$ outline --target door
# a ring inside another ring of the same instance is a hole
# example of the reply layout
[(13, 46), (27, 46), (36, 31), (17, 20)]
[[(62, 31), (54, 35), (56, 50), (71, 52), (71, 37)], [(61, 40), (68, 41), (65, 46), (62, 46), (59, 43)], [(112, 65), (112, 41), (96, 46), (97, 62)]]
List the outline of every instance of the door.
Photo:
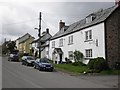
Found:
[(59, 54), (60, 58), (60, 62), (58, 63), (62, 63), (62, 54)]

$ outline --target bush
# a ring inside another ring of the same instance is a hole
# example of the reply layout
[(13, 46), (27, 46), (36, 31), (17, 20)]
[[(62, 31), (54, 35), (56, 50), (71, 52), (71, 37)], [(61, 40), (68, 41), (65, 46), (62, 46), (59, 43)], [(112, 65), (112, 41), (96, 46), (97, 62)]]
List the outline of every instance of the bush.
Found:
[(108, 65), (106, 60), (104, 58), (100, 57), (92, 59), (91, 59), (89, 63), (88, 64), (89, 69), (92, 69), (96, 71), (96, 70), (100, 71), (108, 69)]

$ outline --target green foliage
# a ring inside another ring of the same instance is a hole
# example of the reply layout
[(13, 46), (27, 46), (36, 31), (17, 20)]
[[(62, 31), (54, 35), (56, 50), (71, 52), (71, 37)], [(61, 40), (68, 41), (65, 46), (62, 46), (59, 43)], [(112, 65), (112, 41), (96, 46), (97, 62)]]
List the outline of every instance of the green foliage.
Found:
[(2, 45), (2, 54), (6, 54), (8, 51), (7, 47), (6, 47), (5, 43), (3, 44)]
[(75, 50), (74, 54), (74, 58), (75, 62), (82, 61), (83, 57), (83, 53), (82, 53), (79, 51)]
[(23, 53), (19, 53), (19, 61), (21, 61), (21, 59), (24, 54)]
[(108, 69), (108, 65), (106, 60), (104, 58), (100, 57), (92, 59), (91, 59), (88, 64), (89, 69), (93, 69), (93, 71), (98, 71), (107, 70)]
[(16, 47), (16, 43), (13, 41), (12, 41), (7, 44), (8, 48), (9, 51), (12, 52), (14, 51)]
[(66, 56), (65, 58), (66, 64), (72, 63)]

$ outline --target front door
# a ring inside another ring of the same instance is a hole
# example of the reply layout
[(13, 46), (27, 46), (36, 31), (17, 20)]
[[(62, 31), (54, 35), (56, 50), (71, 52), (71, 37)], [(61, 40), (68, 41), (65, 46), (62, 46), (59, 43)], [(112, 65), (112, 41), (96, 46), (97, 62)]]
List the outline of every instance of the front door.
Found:
[(60, 62), (58, 63), (62, 63), (62, 54), (59, 54), (60, 58)]

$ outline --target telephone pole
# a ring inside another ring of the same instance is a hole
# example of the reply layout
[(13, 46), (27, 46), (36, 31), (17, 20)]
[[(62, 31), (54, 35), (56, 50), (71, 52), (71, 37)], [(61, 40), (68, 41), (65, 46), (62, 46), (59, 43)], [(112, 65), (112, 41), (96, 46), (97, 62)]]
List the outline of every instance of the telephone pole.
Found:
[(41, 13), (40, 11), (39, 18), (39, 58), (41, 58)]
[(41, 11), (39, 14), (39, 28), (34, 28), (38, 30), (38, 35), (39, 39), (38, 43), (39, 53), (39, 58), (41, 58)]

